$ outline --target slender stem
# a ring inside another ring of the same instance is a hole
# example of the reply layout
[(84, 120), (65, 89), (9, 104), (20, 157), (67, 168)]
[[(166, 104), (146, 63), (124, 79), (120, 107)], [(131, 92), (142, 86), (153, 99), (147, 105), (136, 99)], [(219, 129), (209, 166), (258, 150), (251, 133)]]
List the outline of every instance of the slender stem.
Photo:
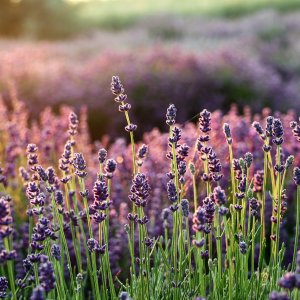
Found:
[[(112, 274), (110, 265), (109, 250), (109, 208), (106, 209), (106, 214), (107, 216), (105, 220), (104, 231), (104, 243), (106, 244), (105, 257), (107, 267), (109, 283), (110, 289), (111, 297), (115, 298), (116, 296), (115, 288), (114, 286)], [(110, 199), (111, 187), (111, 179), (108, 179), (107, 181), (108, 193), (108, 200)]]
[[(87, 240), (85, 230), (83, 224), (82, 218), (79, 218), (79, 223), (80, 231), (82, 235), (83, 245), (85, 250), (85, 254), (87, 259), (87, 266), (88, 272), (91, 277), (92, 290), (94, 291), (96, 290), (94, 278), (92, 267), (90, 254), (88, 249), (87, 246)], [(84, 193), (84, 185), (81, 185), (81, 184), (80, 180), (79, 183), (81, 187), (81, 192)]]
[(261, 221), (262, 227), (260, 233), (260, 248), (259, 261), (259, 265), (260, 269), (262, 269), (264, 248), (264, 242), (266, 235), (265, 213), (266, 190), (267, 184), (267, 155), (265, 151), (264, 154), (264, 162), (263, 181), (262, 197), (261, 206)]
[[(11, 261), (10, 259), (7, 263), (8, 268), (9, 280), (11, 290), (12, 294), (12, 298), (13, 300), (17, 300), (16, 293), (15, 283), (14, 274), (14, 267), (12, 259)], [(9, 243), (8, 238), (7, 236), (4, 240), (5, 247), (7, 251), (10, 251)]]
[(235, 209), (234, 210), (234, 205), (236, 205), (236, 181), (234, 173), (233, 162), (233, 153), (232, 144), (228, 144), (229, 153), (230, 165), (231, 182), (232, 190), (232, 200), (233, 212), (231, 220), (232, 222), (231, 227), (232, 225), (232, 230), (235, 231), (237, 219), (237, 215), (238, 215)]
[[(279, 250), (280, 234), (280, 228), (281, 210), (281, 176), (280, 172), (278, 172), (277, 177), (277, 216), (276, 231), (276, 235), (275, 254), (275, 259), (277, 259), (277, 263), (279, 261), (279, 257), (278, 254)], [(281, 149), (279, 144), (277, 147), (277, 164), (280, 165), (280, 153)]]
[(216, 239), (217, 247), (217, 251), (218, 269), (218, 277), (219, 283), (221, 283), (222, 271), (222, 246), (221, 229), (221, 218), (219, 212), (217, 212), (217, 218), (216, 216), (217, 226), (217, 234)]
[[(190, 239), (189, 226), (189, 222), (188, 217), (185, 217), (185, 222), (186, 236), (188, 248), (188, 260), (189, 272), (192, 272), (192, 268), (191, 253), (191, 246)], [(191, 276), (189, 276), (189, 284), (190, 290), (192, 287), (191, 280)]]
[(296, 288), (294, 294), (294, 300), (300, 299), (299, 298), (299, 290), (300, 289)]
[[(81, 249), (81, 244), (80, 242), (81, 238), (78, 230), (79, 229), (74, 226), (73, 222), (71, 222), (71, 233), (73, 244), (74, 244), (75, 256), (79, 272), (82, 272)], [(77, 199), (76, 195), (73, 195), (72, 198), (73, 205), (75, 213), (78, 217), (79, 214), (79, 211), (78, 206)], [(71, 180), (71, 190), (75, 191), (76, 189), (76, 187), (75, 180)], [(66, 198), (68, 199), (69, 194), (69, 192), (68, 194), (69, 189), (67, 184), (66, 193)], [(69, 213), (70, 211), (70, 205), (69, 207)]]
[(73, 290), (75, 287), (75, 283), (73, 275), (72, 266), (69, 251), (67, 241), (64, 233), (62, 216), (59, 214), (54, 198), (54, 194), (52, 193), (51, 192), (52, 204), (54, 211), (54, 215), (59, 224), (59, 229), (63, 244), (63, 246), (66, 252), (67, 261), (70, 275), (72, 288)]
[[(178, 271), (177, 273), (178, 268), (177, 264), (178, 244), (179, 225), (179, 214), (178, 210), (173, 213), (173, 228), (172, 247), (173, 261), (173, 265), (175, 276), (175, 282), (177, 285), (177, 281)], [(177, 159), (175, 145), (176, 144), (172, 143), (172, 160), (171, 167), (172, 171), (175, 176), (175, 184), (178, 197), (178, 199), (175, 205), (178, 205), (179, 201), (180, 201), (179, 192), (178, 172)], [(172, 132), (173, 126), (170, 126), (170, 129), (169, 134), (171, 138), (172, 136)], [(175, 293), (177, 293), (177, 289), (175, 289)]]
[(197, 199), (197, 191), (196, 180), (195, 175), (194, 173), (192, 178), (193, 182), (193, 192), (194, 208), (194, 212), (196, 212), (198, 206)]
[[(134, 254), (135, 236), (134, 238), (135, 231), (135, 226), (134, 222), (131, 222), (130, 225), (130, 239), (127, 241), (132, 244), (130, 253), (131, 257), (132, 265), (132, 271), (135, 278)], [(133, 176), (137, 175), (136, 174), (136, 161), (135, 144), (133, 132), (130, 132), (130, 139), (132, 151), (132, 156), (133, 172)], [(130, 125), (131, 123), (128, 111), (126, 111), (124, 112), (127, 123), (127, 125)], [(132, 208), (132, 213), (135, 214), (135, 206), (133, 203)], [(124, 102), (122, 102), (122, 105), (124, 105)]]
[[(132, 150), (132, 155), (133, 171), (134, 176), (136, 173), (136, 160), (135, 145), (133, 132), (130, 132), (130, 138)], [(127, 123), (127, 125), (130, 125), (131, 124), (129, 115), (128, 111), (126, 111), (124, 112)], [(124, 105), (124, 102), (122, 102), (122, 105)]]
[[(269, 164), (268, 163), (269, 168), (271, 177), (272, 190), (274, 194), (276, 191), (276, 187), (275, 178), (273, 170), (274, 170), (273, 165), (272, 157), (270, 151), (267, 153)], [(275, 197), (275, 194), (274, 195)]]
[(230, 236), (229, 227), (226, 216), (224, 216), (225, 237), (226, 243), (226, 258), (229, 265), (229, 299), (232, 300), (233, 294), (233, 290), (234, 272), (234, 266), (232, 260), (232, 256), (233, 244), (234, 244), (232, 239), (229, 239)]
[(237, 204), (236, 203), (236, 201), (235, 192), (236, 192), (235, 179), (233, 165), (233, 154), (232, 145), (230, 144), (228, 145), (229, 149), (230, 166), (231, 179), (232, 191), (232, 195), (233, 205)]
[(296, 263), (296, 259), (298, 247), (299, 237), (300, 217), (300, 187), (298, 184), (297, 189), (297, 199), (296, 220), (295, 238), (294, 241), (294, 249), (292, 267), (292, 271), (296, 270), (295, 269)]
[[(101, 299), (100, 295), (98, 279), (97, 271), (97, 267), (95, 253), (93, 253), (95, 252), (91, 253), (92, 267), (92, 271), (94, 282), (95, 290), (96, 294), (96, 298), (97, 300)], [(89, 233), (90, 238), (93, 238), (93, 232), (92, 228), (91, 223), (87, 198), (85, 195), (83, 198), (84, 202), (84, 206), (86, 213), (87, 220)], [(80, 178), (79, 180), (81, 191), (85, 191), (85, 185), (84, 180)]]
[(255, 264), (254, 266), (255, 258), (255, 226), (256, 228), (255, 223), (255, 218), (253, 215), (252, 220), (252, 236), (251, 241), (252, 239), (251, 243), (252, 244), (251, 255), (251, 273), (252, 277), (254, 274), (254, 270), (255, 272), (254, 268)]
[(64, 288), (64, 278), (61, 271), (60, 270), (60, 265), (58, 261), (56, 259), (54, 262), (54, 266), (55, 274), (59, 275), (58, 276), (58, 281), (59, 281), (56, 285), (57, 292), (59, 296), (59, 299), (65, 299), (66, 295)]

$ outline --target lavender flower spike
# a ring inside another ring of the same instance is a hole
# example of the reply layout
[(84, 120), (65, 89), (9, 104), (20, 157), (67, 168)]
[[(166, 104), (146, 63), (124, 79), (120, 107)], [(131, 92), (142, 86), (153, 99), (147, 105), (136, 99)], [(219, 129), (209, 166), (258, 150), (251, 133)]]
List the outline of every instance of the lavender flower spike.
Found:
[(300, 185), (300, 169), (299, 167), (295, 167), (293, 171), (293, 175), (294, 175), (293, 179), (296, 185)]
[(82, 154), (80, 153), (74, 153), (73, 166), (74, 164), (75, 169), (75, 173), (78, 177), (83, 178), (87, 176), (86, 167), (86, 163), (84, 158)]
[(206, 134), (210, 131), (211, 131), (211, 114), (208, 110), (204, 109), (201, 113), (200, 111), (199, 123), (199, 127), (200, 131), (201, 131)]
[(283, 130), (283, 126), (281, 121), (279, 120), (281, 119), (274, 119), (273, 126), (272, 130), (273, 129), (272, 133), (274, 138), (273, 141), (276, 145), (281, 145), (283, 143), (283, 139), (282, 137), (284, 132)]
[(218, 187), (214, 188), (213, 195), (215, 203), (219, 205), (220, 206), (224, 205), (226, 202), (226, 195), (224, 190), (222, 190), (220, 186), (216, 186)]
[(121, 300), (132, 300), (132, 297), (131, 299), (127, 292), (121, 292), (119, 298)]
[(290, 297), (285, 292), (281, 292), (273, 291), (269, 296), (269, 300), (290, 300)]
[(175, 202), (177, 202), (178, 198), (176, 187), (173, 181), (171, 180), (170, 180), (167, 185), (167, 189), (168, 195), (169, 200), (174, 203)]
[(181, 202), (182, 213), (184, 217), (188, 218), (189, 214), (189, 203), (187, 199), (182, 199)]
[(6, 278), (7, 277), (1, 276), (0, 279), (0, 298), (4, 298), (6, 297), (6, 293), (8, 286), (8, 282)]
[(107, 151), (103, 148), (101, 148), (98, 153), (98, 158), (100, 163), (103, 164), (105, 161), (107, 157)]
[(61, 256), (61, 252), (60, 247), (59, 245), (53, 244), (51, 248), (51, 252), (53, 257), (57, 260), (60, 260)]
[(261, 138), (262, 140), (266, 140), (266, 136), (263, 129), (259, 123), (259, 122), (256, 121), (252, 123), (252, 127), (254, 128)]
[(296, 141), (300, 141), (300, 124), (294, 121), (292, 121), (291, 123), (290, 121), (290, 126), (292, 129), (292, 130), (294, 137), (298, 140)]
[(171, 126), (175, 124), (175, 122), (176, 114), (177, 110), (174, 104), (170, 104), (167, 110), (166, 117), (166, 121), (167, 125)]
[(45, 295), (45, 291), (43, 287), (39, 285), (40, 286), (35, 287), (33, 290), (32, 294), (30, 298), (30, 300), (44, 300), (46, 299)]
[(111, 90), (113, 94), (117, 96), (124, 93), (124, 88), (119, 77), (117, 76), (113, 76), (112, 79), (111, 86)]
[(224, 133), (227, 140), (227, 142), (230, 146), (232, 143), (232, 137), (230, 127), (228, 123), (224, 123), (223, 128)]
[(54, 269), (52, 263), (53, 262), (47, 261), (42, 263), (41, 264), (39, 268), (39, 278), (41, 285), (45, 290), (45, 292), (48, 292), (55, 288), (55, 281), (56, 281), (54, 273)]
[(116, 161), (113, 159), (108, 159), (105, 166), (105, 171), (109, 173), (114, 173), (116, 169), (117, 165)]

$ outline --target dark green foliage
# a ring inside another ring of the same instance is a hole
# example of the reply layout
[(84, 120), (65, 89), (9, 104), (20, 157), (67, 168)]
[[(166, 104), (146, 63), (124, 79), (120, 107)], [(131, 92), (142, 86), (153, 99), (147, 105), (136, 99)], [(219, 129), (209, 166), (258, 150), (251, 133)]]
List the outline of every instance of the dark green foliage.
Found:
[(2, 36), (13, 37), (27, 36), (31, 38), (44, 39), (54, 39), (66, 37), (75, 32), (76, 26), (74, 15), (74, 8), (62, 0), (24, 0), (18, 1), (4, 0), (0, 2), (0, 33)]

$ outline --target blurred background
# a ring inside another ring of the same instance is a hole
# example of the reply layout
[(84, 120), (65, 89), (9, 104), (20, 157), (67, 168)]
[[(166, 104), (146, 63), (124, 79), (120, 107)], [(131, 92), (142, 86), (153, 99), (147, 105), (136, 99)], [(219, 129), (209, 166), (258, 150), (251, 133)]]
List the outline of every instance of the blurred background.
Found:
[(9, 104), (14, 91), (27, 104), (32, 117), (37, 116), (44, 107), (49, 106), (56, 110), (63, 104), (71, 105), (77, 110), (85, 104), (89, 110), (89, 121), (93, 138), (98, 138), (105, 133), (115, 136), (120, 135), (124, 124), (123, 116), (117, 112), (117, 107), (110, 92), (110, 78), (115, 74), (121, 77), (133, 108), (132, 117), (139, 126), (138, 135), (155, 127), (164, 128), (164, 115), (168, 103), (175, 103), (178, 109), (178, 121), (183, 122), (190, 120), (203, 108), (227, 111), (234, 102), (241, 112), (246, 104), (255, 112), (259, 112), (266, 105), (274, 111), (286, 111), (292, 108), (300, 111), (300, 0), (294, 0), (93, 0), (0, 0), (0, 95)]

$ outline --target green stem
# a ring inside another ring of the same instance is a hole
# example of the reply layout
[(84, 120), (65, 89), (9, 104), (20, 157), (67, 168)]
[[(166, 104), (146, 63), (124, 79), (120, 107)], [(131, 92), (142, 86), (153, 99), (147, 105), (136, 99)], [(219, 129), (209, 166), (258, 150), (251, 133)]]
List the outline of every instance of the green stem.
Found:
[(232, 195), (233, 205), (237, 204), (236, 203), (236, 199), (235, 194), (236, 192), (235, 179), (233, 165), (233, 154), (232, 145), (230, 144), (229, 146), (228, 144), (229, 150), (230, 165), (231, 179), (232, 191)]
[(216, 225), (217, 227), (217, 234), (216, 239), (217, 247), (217, 251), (218, 269), (218, 278), (219, 284), (221, 284), (222, 272), (222, 246), (221, 229), (221, 220), (219, 212), (218, 211), (216, 219), (217, 223)]
[(256, 228), (255, 223), (255, 218), (253, 215), (252, 220), (252, 245), (251, 262), (251, 273), (252, 277), (254, 274), (255, 269), (254, 271), (254, 269), (255, 265), (254, 267), (255, 257), (255, 226)]
[[(172, 245), (173, 265), (174, 270), (175, 282), (177, 284), (178, 275), (177, 256), (178, 250), (177, 252), (178, 246), (178, 235), (180, 231), (179, 230), (179, 218), (180, 218), (178, 210), (173, 213), (173, 228)], [(175, 176), (175, 184), (178, 197), (178, 201), (174, 204), (176, 205), (180, 202), (179, 191), (178, 170), (175, 145), (176, 144), (172, 143), (172, 160), (171, 167), (172, 171)], [(170, 126), (170, 129), (169, 134), (171, 138), (172, 136), (172, 126)], [(177, 294), (177, 287), (174, 292)]]
[(53, 208), (55, 217), (59, 224), (59, 228), (61, 239), (62, 237), (63, 246), (65, 250), (67, 259), (68, 266), (71, 280), (72, 290), (76, 289), (75, 288), (75, 283), (73, 275), (72, 266), (70, 257), (69, 252), (67, 241), (64, 233), (62, 217), (59, 213), (55, 202), (53, 193), (51, 193), (52, 203)]
[(229, 271), (229, 300), (232, 300), (233, 294), (233, 289), (234, 271), (234, 267), (232, 259), (232, 255), (233, 245), (234, 244), (232, 239), (229, 239), (230, 235), (229, 229), (228, 226), (227, 218), (228, 217), (224, 216), (225, 235), (226, 243), (226, 259), (229, 265), (228, 269)]
[(293, 258), (292, 267), (292, 271), (296, 270), (295, 269), (296, 263), (296, 259), (298, 247), (299, 236), (300, 218), (300, 187), (298, 184), (297, 189), (297, 198), (296, 221), (296, 228), (295, 232), (294, 249)]
[(194, 207), (194, 212), (196, 212), (198, 206), (197, 199), (197, 191), (196, 180), (195, 175), (194, 173), (192, 178), (193, 182), (193, 191)]
[[(12, 294), (12, 298), (13, 300), (17, 300), (16, 293), (15, 283), (14, 274), (14, 267), (12, 259), (7, 262), (9, 278), (9, 282)], [(10, 251), (9, 243), (8, 238), (7, 236), (4, 240), (4, 244), (7, 251)]]
[[(135, 231), (135, 226), (134, 222), (131, 222), (130, 227), (130, 238), (127, 242), (132, 244), (130, 253), (131, 257), (132, 265), (132, 271), (135, 278), (134, 256), (134, 249), (135, 239), (134, 235)], [(130, 132), (130, 140), (132, 151), (132, 157), (133, 171), (133, 175), (134, 177), (137, 173), (136, 172), (136, 161), (135, 144), (133, 132)], [(126, 111), (124, 112), (127, 123), (127, 125), (130, 125), (131, 123), (128, 111)], [(132, 213), (135, 214), (135, 207), (133, 203), (132, 208)], [(122, 105), (124, 105), (124, 102), (122, 102)]]
[[(276, 233), (276, 234), (275, 255), (275, 259), (277, 259), (276, 263), (278, 260), (279, 262), (279, 258), (278, 254), (279, 250), (280, 232), (280, 228), (281, 210), (281, 175), (278, 171), (277, 178), (277, 214)], [(277, 164), (280, 165), (280, 153), (281, 149), (279, 144), (277, 147)]]
[[(136, 162), (135, 145), (133, 132), (130, 132), (130, 138), (132, 150), (132, 155), (133, 171), (134, 176), (136, 173)], [(125, 116), (127, 123), (127, 125), (130, 125), (131, 124), (129, 115), (128, 111), (125, 111)], [(124, 105), (124, 102), (122, 102), (122, 105)]]
[[(110, 288), (111, 297), (116, 298), (116, 294), (114, 285), (113, 280), (112, 274), (110, 266), (109, 249), (109, 208), (106, 209), (106, 214), (107, 216), (105, 221), (104, 230), (104, 241), (106, 245), (105, 258), (106, 262), (106, 266), (108, 273), (109, 286)], [(111, 187), (111, 179), (108, 179), (107, 181), (108, 193), (108, 200), (110, 199)]]
[[(98, 279), (97, 271), (97, 267), (95, 253), (91, 253), (92, 267), (92, 272), (93, 276), (96, 295), (96, 299), (99, 300), (101, 299), (100, 295)], [(86, 211), (87, 222), (88, 224), (89, 234), (90, 238), (93, 238), (93, 232), (90, 218), (89, 209), (86, 196), (83, 197), (85, 211)], [(80, 178), (79, 180), (80, 184), (81, 191), (85, 191), (85, 185), (84, 180)]]
[(267, 177), (267, 155), (265, 151), (264, 153), (264, 160), (263, 187), (262, 193), (261, 210), (261, 221), (262, 227), (260, 233), (260, 248), (259, 261), (259, 265), (260, 269), (262, 269), (264, 248), (264, 242), (266, 235), (265, 213), (265, 203), (266, 197)]

